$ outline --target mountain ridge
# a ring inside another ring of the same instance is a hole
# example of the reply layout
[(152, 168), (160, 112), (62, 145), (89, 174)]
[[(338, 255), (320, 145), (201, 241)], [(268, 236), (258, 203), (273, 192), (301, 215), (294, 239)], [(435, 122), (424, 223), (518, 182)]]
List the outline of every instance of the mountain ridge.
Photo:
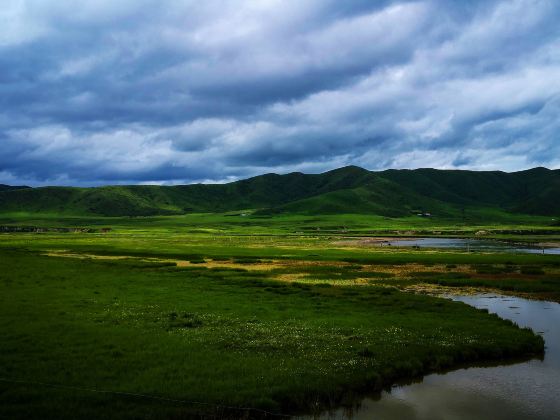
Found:
[(487, 171), (443, 170), (429, 168), (371, 171), (355, 166), (347, 166), (318, 174), (290, 173), (282, 175), (270, 173), (224, 184), (191, 184), (171, 186), (125, 185), (90, 187), (12, 187), (0, 184), (0, 213), (23, 212), (74, 215), (123, 216), (144, 216), (181, 214), (193, 212), (225, 212), (251, 209), (262, 215), (288, 213), (314, 214), (353, 213), (368, 213), (397, 217), (426, 212), (448, 217), (463, 213), (465, 208), (478, 207), (494, 208), (506, 212), (541, 215), (559, 215), (560, 209), (560, 171), (539, 167), (517, 172)]

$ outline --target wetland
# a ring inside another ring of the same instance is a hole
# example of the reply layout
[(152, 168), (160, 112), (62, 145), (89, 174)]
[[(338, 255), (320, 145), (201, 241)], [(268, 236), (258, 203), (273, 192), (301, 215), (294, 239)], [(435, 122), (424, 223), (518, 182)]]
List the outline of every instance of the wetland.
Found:
[[(296, 234), (300, 224), (309, 224), (306, 219), (280, 218), (265, 235), (260, 217), (201, 216), (129, 219), (34, 219), (35, 224), (54, 228), (37, 231), (7, 231), (0, 235), (1, 290), (0, 328), (5, 339), (0, 344), (0, 409), (3, 418), (85, 418), (102, 415), (108, 418), (284, 418), (288, 416), (370, 416), (374, 413), (416, 413), (418, 419), (432, 408), (446, 412), (423, 394), (455, 389), (461, 401), (444, 400), (452, 404), (474, 398), (485, 390), (461, 391), (461, 383), (473, 384), (469, 376), (488, 363), (507, 365), (488, 369), (502, 373), (504, 383), (535, 379), (528, 372), (554, 372), (549, 328), (507, 315), (497, 304), (505, 299), (520, 299), (508, 305), (521, 314), (532, 313), (539, 304), (556, 308), (560, 297), (560, 261), (557, 255), (456, 248), (365, 247), (344, 243), (347, 233)], [(522, 395), (510, 394), (522, 404), (509, 407), (523, 415), (545, 401), (535, 399), (543, 390), (534, 385)], [(471, 403), (463, 418), (474, 418), (478, 409)], [(406, 386), (398, 385), (415, 378), (424, 381)], [(498, 399), (506, 393), (505, 389), (487, 397)], [(419, 398), (428, 404), (424, 408), (414, 405)], [(487, 293), (507, 298), (486, 299)], [(552, 381), (544, 383), (548, 390), (557, 385)], [(480, 399), (480, 411), (489, 400)], [(549, 411), (532, 411), (537, 417)]]

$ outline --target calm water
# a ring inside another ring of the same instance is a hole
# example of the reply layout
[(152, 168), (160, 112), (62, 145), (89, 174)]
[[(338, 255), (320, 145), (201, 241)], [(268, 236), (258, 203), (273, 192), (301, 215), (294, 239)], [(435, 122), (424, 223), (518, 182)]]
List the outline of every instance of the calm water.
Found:
[[(494, 251), (513, 252), (532, 253), (543, 254), (543, 248), (535, 247), (522, 246), (494, 240), (455, 238), (412, 238), (410, 239), (398, 239), (387, 241), (391, 246), (412, 247), (417, 246), (423, 248), (449, 248), (466, 249), (482, 251)], [(560, 255), (560, 248), (551, 248), (544, 248), (544, 254), (551, 254)]]
[(415, 420), (482, 419), (500, 420), (531, 419), (560, 419), (560, 305), (556, 303), (529, 300), (520, 298), (491, 295), (479, 295), (464, 297), (451, 297), (479, 308), (486, 308), (504, 318), (510, 319), (520, 325), (529, 327), (545, 336), (546, 351), (544, 360), (536, 360), (505, 366), (462, 369), (444, 374), (434, 374), (426, 376), (422, 382), (410, 385), (393, 387), (390, 392), (383, 392), (378, 400), (365, 398), (359, 408), (351, 411), (341, 409), (318, 417), (324, 419), (411, 419)]

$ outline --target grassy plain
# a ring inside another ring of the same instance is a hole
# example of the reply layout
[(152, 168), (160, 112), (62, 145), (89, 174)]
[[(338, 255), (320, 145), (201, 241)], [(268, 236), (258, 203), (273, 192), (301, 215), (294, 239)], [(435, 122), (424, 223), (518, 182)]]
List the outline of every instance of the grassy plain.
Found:
[[(232, 213), (140, 218), (63, 218), (56, 216), (11, 214), (0, 217), (0, 226), (11, 227), (0, 235), (0, 394), (0, 418), (109, 418), (272, 417), (271, 413), (294, 414), (352, 402), (357, 395), (381, 389), (399, 378), (409, 378), (460, 364), (540, 355), (543, 350), (543, 340), (532, 332), (458, 302), (407, 292), (425, 286), (465, 287), (473, 286), (560, 300), (560, 256), (544, 255), (374, 248), (340, 245), (343, 238), (358, 236), (431, 234), (438, 235), (473, 235), (480, 230), (518, 240), (555, 241), (560, 237), (560, 228), (551, 227), (539, 218), (506, 221), (498, 225), (473, 225), (422, 218), (389, 219), (375, 216), (351, 215), (315, 217), (296, 216), (260, 217)], [(31, 228), (32, 232), (9, 232), (18, 226)]]

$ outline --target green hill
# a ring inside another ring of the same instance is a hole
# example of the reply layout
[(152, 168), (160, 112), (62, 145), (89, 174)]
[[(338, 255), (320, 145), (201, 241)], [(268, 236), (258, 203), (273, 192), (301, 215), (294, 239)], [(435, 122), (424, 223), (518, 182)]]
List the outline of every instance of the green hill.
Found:
[(394, 182), (378, 176), (374, 176), (357, 187), (339, 189), (288, 203), (274, 208), (261, 210), (257, 213), (263, 214), (286, 213), (321, 214), (354, 213), (376, 214), (393, 217), (402, 217), (421, 212), (436, 212), (441, 216), (450, 216), (449, 206), (442, 202), (418, 194), (413, 191)]
[(438, 216), (450, 217), (461, 215), (465, 208), (490, 208), (512, 213), (543, 215), (560, 215), (560, 170), (538, 168), (514, 173), (424, 169), (373, 172), (354, 166), (350, 166), (320, 174), (291, 173), (286, 175), (268, 174), (226, 184), (200, 184), (173, 186), (110, 186), (90, 188), (60, 187), (43, 187), (39, 188), (0, 186), (0, 213), (26, 212), (31, 213), (49, 213), (65, 215), (136, 216), (182, 214), (192, 212), (222, 212), (253, 209), (259, 214), (297, 213), (304, 214), (365, 213), (396, 217), (428, 212)]
[(13, 186), (2, 184), (0, 184), (0, 192), (5, 191), (15, 190), (22, 189), (30, 188), (31, 187), (25, 186)]
[(547, 215), (560, 214), (560, 170), (551, 170), (544, 168), (535, 168), (529, 170), (511, 173), (495, 171), (487, 172), (448, 170), (420, 169), (414, 170), (390, 170), (379, 173), (382, 177), (389, 179), (424, 196), (448, 203), (461, 206), (475, 206), (496, 207), (508, 212)]

